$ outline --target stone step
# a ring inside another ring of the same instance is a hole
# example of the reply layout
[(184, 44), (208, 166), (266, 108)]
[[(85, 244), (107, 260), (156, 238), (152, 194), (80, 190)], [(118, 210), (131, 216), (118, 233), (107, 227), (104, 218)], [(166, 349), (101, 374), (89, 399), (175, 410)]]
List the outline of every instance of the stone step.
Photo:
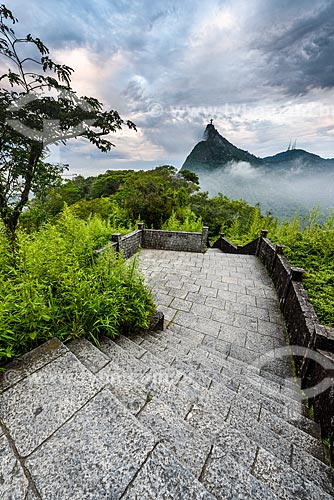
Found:
[[(302, 426), (301, 421), (299, 427), (295, 427), (282, 418), (274, 415), (270, 418), (270, 414), (268, 410), (263, 409), (262, 414), (262, 419), (261, 423), (265, 429), (267, 426), (269, 430), (273, 430), (276, 434), (292, 441), (300, 440), (309, 452), (321, 460), (326, 461), (323, 447), (317, 439), (300, 428)], [(208, 388), (204, 382), (203, 384), (202, 375), (198, 377), (197, 373), (203, 373), (196, 366), (196, 362), (194, 361), (195, 365), (182, 361), (185, 359), (183, 355), (178, 363), (175, 359), (172, 366), (176, 366), (179, 370), (195, 380), (202, 386)], [(237, 398), (233, 391), (226, 392), (226, 385), (221, 378), (217, 383), (213, 373), (209, 373), (207, 368), (205, 376), (209, 376), (215, 380), (213, 384), (214, 390), (218, 393), (223, 390), (224, 399), (231, 403)], [(240, 392), (242, 396), (248, 396), (244, 399), (250, 399), (250, 395), (248, 386), (243, 386), (244, 392)], [(121, 341), (125, 347), (129, 345), (133, 346), (134, 344), (129, 338), (122, 338)], [(261, 404), (269, 398), (266, 394), (262, 395), (260, 392), (261, 386), (258, 393)], [(150, 348), (151, 344), (145, 340), (139, 347), (140, 349), (145, 343), (146, 347)], [(281, 396), (277, 399), (281, 402)], [(287, 401), (291, 404), (291, 400)], [(175, 357), (173, 352), (172, 357)], [(135, 344), (137, 349), (137, 344)]]
[[(167, 404), (169, 404), (179, 415), (186, 415), (192, 403), (182, 392), (176, 385), (182, 375), (172, 368), (159, 364), (155, 361), (151, 364), (142, 361), (126, 351), (126, 350), (109, 339), (104, 339), (101, 343), (101, 347), (106, 355), (110, 355), (112, 361), (108, 364), (96, 374), (99, 379), (103, 384), (108, 386), (113, 393), (133, 414), (137, 414), (150, 398), (154, 396), (159, 398)], [(150, 356), (151, 362), (154, 356)]]
[[(168, 340), (167, 337), (161, 338), (161, 332), (154, 334), (150, 332), (145, 334), (145, 338), (154, 341), (159, 342), (164, 346), (166, 350), (170, 351), (173, 355), (177, 355), (178, 352), (183, 355), (199, 361), (201, 364), (212, 367), (220, 374), (227, 375), (231, 375), (230, 367), (231, 369), (231, 363), (220, 358), (212, 355), (209, 358), (206, 352), (199, 348), (191, 349), (180, 349), (177, 341)], [(266, 379), (257, 374), (255, 370), (250, 370), (248, 364), (248, 368), (247, 372), (244, 368), (236, 369), (239, 373), (237, 379), (243, 380), (247, 380), (252, 383), (263, 385), (267, 392), (273, 391), (278, 393), (283, 392), (285, 396), (300, 402), (300, 392), (298, 387), (296, 386), (292, 389), (276, 382)], [(235, 380), (235, 375), (233, 377)]]
[[(300, 404), (296, 403), (295, 400), (291, 400), (284, 398), (284, 403), (282, 404), (281, 398), (274, 400), (267, 395), (268, 390), (264, 395), (260, 394), (262, 383), (260, 387), (255, 385), (255, 390), (258, 389), (256, 393), (256, 399), (261, 401), (264, 407), (279, 416), (284, 415), (285, 419), (297, 427), (316, 437), (320, 436), (318, 427), (314, 422), (300, 414)], [(196, 362), (197, 355), (194, 352), (188, 360), (191, 368), (186, 368), (188, 375), (193, 377), (197, 376), (194, 369), (203, 371), (206, 376), (211, 377), (214, 381), (225, 385), (230, 389), (237, 392), (239, 388), (238, 380), (246, 380), (239, 374), (232, 376), (231, 374), (231, 378), (225, 377), (218, 372), (219, 367), (216, 365), (216, 372)], [(168, 356), (171, 360), (179, 354), (175, 350), (167, 349), (164, 343), (159, 341), (159, 339), (152, 335), (146, 335), (135, 338), (136, 342), (141, 341), (139, 345), (144, 346), (151, 351), (154, 350), (155, 355), (164, 357)], [(247, 399), (253, 398), (254, 389), (248, 389), (248, 384), (242, 386), (241, 395)], [(180, 356), (183, 365), (178, 368), (185, 370), (185, 362), (188, 357)], [(215, 366), (215, 362), (208, 359), (207, 364), (211, 366)], [(199, 361), (206, 361), (202, 356)], [(151, 347), (152, 342), (156, 347)], [(262, 382), (261, 376), (259, 379)]]
[[(224, 365), (232, 370), (236, 369), (242, 373), (246, 373), (253, 372), (262, 376), (270, 381), (275, 382), (281, 386), (289, 388), (293, 391), (298, 390), (299, 392), (299, 386), (292, 380), (280, 377), (270, 372), (264, 370), (260, 370), (252, 364), (243, 361), (234, 357), (229, 353), (223, 353), (216, 349), (215, 348), (215, 339), (212, 339), (212, 348), (208, 350), (208, 346), (204, 344), (199, 339), (194, 343), (191, 342), (191, 334), (198, 334), (189, 329), (176, 325), (172, 325), (170, 328), (163, 331), (155, 332), (149, 332), (153, 335), (157, 336), (159, 335), (163, 337), (167, 340), (173, 339), (176, 342), (184, 343), (186, 346), (189, 345), (189, 351), (194, 346), (201, 350), (214, 356), (219, 354), (219, 360), (224, 361)], [(188, 333), (185, 338), (184, 333)], [(191, 344), (187, 344), (190, 340)]]
[[(199, 393), (203, 397), (196, 400), (196, 395), (192, 394), (192, 398), (189, 402), (185, 394), (172, 384), (162, 384), (161, 377), (154, 386), (149, 387), (144, 385), (145, 376), (140, 383), (131, 376), (131, 370), (123, 376), (122, 368), (115, 362), (115, 358), (113, 363), (104, 367), (98, 375), (105, 383), (110, 383), (111, 389), (124, 405), (131, 409), (135, 406), (134, 413), (145, 414), (154, 407), (163, 408), (163, 414), (169, 416), (173, 422), (171, 429), (177, 428), (176, 421), (182, 429), (184, 425), (183, 417), (191, 425), (193, 435), (199, 432), (201, 442), (213, 443), (225, 449), (227, 440), (229, 445), (229, 454), (240, 463), (240, 450), (248, 449), (248, 456), (253, 453), (252, 461), (258, 445), (269, 451), (286, 463), (290, 463), (292, 453), (290, 439), (298, 445), (294, 447), (294, 454), (296, 458), (293, 463), (293, 468), (299, 470), (300, 464), (304, 464), (305, 476), (319, 484), (320, 478), (326, 486), (330, 469), (304, 451), (300, 450), (300, 446), (305, 444), (309, 447), (305, 433), (288, 432), (284, 421), (280, 419), (267, 419), (272, 415), (262, 410), (263, 419), (269, 424), (268, 428), (255, 418), (260, 409), (256, 408), (251, 418), (250, 408), (245, 407), (246, 400), (232, 400), (229, 409), (228, 422), (225, 421), (227, 413), (220, 414), (221, 400), (216, 407), (217, 395), (211, 390), (207, 391), (204, 398), (202, 386), (198, 386)], [(114, 382), (107, 378), (112, 374), (108, 370), (112, 368), (118, 376)], [(130, 339), (124, 338), (122, 342), (124, 349), (131, 344)], [(111, 353), (115, 353), (113, 342), (108, 339), (106, 343), (111, 345)], [(284, 439), (280, 435), (282, 426), (285, 433)], [(115, 350), (121, 355), (121, 349), (118, 345)], [(182, 403), (181, 408), (178, 401), (182, 396)], [(140, 398), (140, 405), (133, 404)], [(252, 465), (244, 460), (243, 465)], [(143, 351), (139, 350), (139, 355), (143, 356)], [(182, 380), (178, 383), (183, 387)], [(141, 361), (135, 358), (135, 363)], [(182, 455), (177, 455), (182, 461)], [(151, 380), (157, 379), (153, 375)], [(189, 406), (184, 405), (187, 400)], [(245, 438), (246, 433), (250, 438)], [(319, 471), (315, 476), (314, 471)]]
[[(269, 387), (278, 388), (276, 384), (284, 384), (280, 386), (280, 390), (283, 394), (284, 401), (282, 402), (280, 397), (276, 398), (275, 391), (265, 390), (267, 383), (263, 381), (263, 371), (261, 375), (251, 366), (236, 359), (236, 363), (225, 359), (221, 359), (209, 352), (203, 351), (209, 360), (218, 365), (219, 361), (223, 365), (222, 370), (223, 374), (231, 378), (233, 384), (228, 384), (231, 388), (241, 381), (240, 377), (240, 373), (244, 374), (246, 381), (250, 378), (264, 386), (262, 390), (264, 397), (262, 398), (264, 406), (272, 412), (279, 416), (283, 414), (285, 419), (294, 425), (315, 437), (320, 438), (320, 428), (317, 423), (310, 419), (308, 411), (305, 405), (285, 398), (285, 383), (289, 389), (293, 388), (295, 392), (300, 390), (295, 384), (282, 378), (273, 376), (273, 381), (275, 384), (270, 386), (271, 379), (269, 379)], [(160, 332), (156, 333), (150, 333), (157, 338)], [(255, 391), (246, 388), (251, 394)], [(243, 395), (247, 398), (247, 393)], [(272, 395), (275, 399), (271, 398)]]
[(264, 408), (298, 428), (306, 432), (312, 436), (320, 440), (320, 434), (319, 427), (315, 422), (308, 418), (308, 413), (306, 408), (290, 401), (288, 404), (283, 404), (274, 400), (267, 396), (259, 393), (259, 392), (249, 386), (239, 387), (239, 392), (242, 397), (249, 400), (256, 401)]
[(139, 472), (128, 486), (122, 497), (123, 500), (144, 499), (154, 499), (163, 498), (167, 499), (202, 500), (213, 500), (216, 498), (178, 461), (170, 453), (162, 444), (158, 444), (148, 456)]
[(212, 450), (206, 464), (201, 477), (202, 483), (210, 492), (214, 494), (216, 499), (225, 500), (225, 499), (270, 500), (279, 500), (280, 497), (276, 496), (272, 489), (256, 478), (246, 470), (240, 464), (229, 457), (228, 454), (223, 453), (219, 447), (213, 446)]
[[(164, 457), (156, 471), (160, 475), (159, 488), (152, 486), (153, 498), (158, 498), (162, 490), (168, 498), (172, 498), (181, 487), (186, 489), (185, 498), (213, 498), (203, 485), (157, 442), (153, 434), (142, 426), (107, 389), (103, 389), (96, 378), (67, 347), (56, 340), (48, 343), (24, 358), (23, 362), (14, 364), (1, 378), (4, 383), (0, 392), (1, 424), (5, 426), (6, 436), (0, 431), (1, 442), (0, 489), (0, 498), (53, 498), (81, 500), (85, 498), (97, 498), (119, 498), (130, 490), (134, 493), (130, 498), (136, 497), (137, 478), (145, 472), (145, 468), (153, 457)], [(90, 354), (90, 367), (95, 371), (97, 362), (106, 361), (102, 354), (86, 343), (85, 348)], [(178, 478), (178, 485), (171, 479), (172, 475)], [(78, 354), (78, 344), (73, 348)], [(12, 443), (8, 447), (8, 438)]]
[(310, 435), (302, 430), (297, 428), (289, 423), (267, 411), (265, 408), (261, 408), (259, 423), (270, 429), (278, 435), (283, 438), (322, 461), (326, 461), (326, 458), (323, 445), (321, 441)]
[[(259, 369), (251, 364), (246, 363), (231, 356), (227, 357), (226, 353), (223, 355), (213, 348), (209, 351), (207, 349), (201, 342), (189, 343), (188, 341), (188, 337), (184, 338), (180, 332), (188, 331), (191, 335), (192, 330), (181, 327), (179, 333), (175, 327), (179, 325), (174, 325), (174, 329), (171, 328), (164, 331), (154, 332), (149, 332), (149, 334), (166, 342), (166, 344), (178, 349), (183, 352), (188, 353), (193, 350), (199, 352), (203, 352), (205, 356), (209, 353), (212, 357), (217, 359), (226, 369), (230, 369), (242, 373), (256, 377), (256, 375), (261, 375), (261, 378), (264, 379), (263, 383), (268, 383), (268, 386), (280, 388), (286, 392), (286, 394), (290, 394), (293, 400), (295, 397), (295, 393), (297, 393), (299, 401), (299, 387), (293, 382), (262, 370), (261, 374)], [(262, 376), (263, 373), (269, 376)]]
[[(290, 446), (288, 441), (284, 445), (274, 433), (270, 431), (266, 431), (261, 425), (256, 422), (251, 422), (248, 428), (241, 426), (232, 427), (225, 419), (216, 414), (213, 420), (206, 410), (194, 405), (186, 418), (193, 428), (198, 429), (207, 436), (211, 435), (213, 443), (219, 447), (221, 455), (223, 455), (222, 450), (229, 454), (235, 461), (251, 472), (258, 447), (264, 449), (287, 464), (293, 469), (298, 472), (303, 471), (303, 475), (308, 479), (329, 493), (334, 493), (333, 486), (333, 469), (317, 459), (295, 445)], [(244, 414), (240, 408), (238, 416), (242, 419)]]
[(139, 413), (137, 417), (144, 427), (150, 429), (156, 437), (158, 441), (163, 443), (196, 477), (199, 477), (211, 449), (211, 441), (199, 432), (197, 432), (185, 421), (179, 417), (166, 405), (156, 398), (152, 398)]
[[(167, 406), (162, 402), (155, 398), (146, 400), (138, 414), (138, 418), (145, 426), (145, 428), (151, 429), (158, 440), (163, 443), (169, 452), (173, 452), (196, 476), (200, 475), (209, 455), (211, 448), (211, 438), (195, 430), (185, 421), (181, 419)], [(268, 498), (272, 498), (270, 490), (262, 485), (246, 471), (242, 471), (239, 465), (224, 451), (225, 463), (230, 471), (231, 467), (235, 470), (240, 470), (240, 473), (247, 478), (247, 483), (258, 491), (265, 492)], [(211, 465), (210, 468), (206, 467), (205, 479), (209, 486), (216, 489), (220, 487), (221, 482), (221, 478), (214, 484), (212, 478)], [(84, 359), (87, 346), (86, 342), (82, 342), (82, 348), (81, 353), (79, 347), (81, 342), (75, 342), (75, 353)], [(226, 479), (224, 483), (224, 489), (233, 491), (237, 486), (229, 484), (227, 472), (225, 473)], [(92, 356), (92, 349), (90, 346), (89, 351), (93, 364), (92, 368), (95, 369), (97, 356)], [(105, 372), (110, 363), (100, 370), (100, 374)], [(258, 498), (257, 495), (250, 494), (250, 498)], [(134, 491), (131, 485), (126, 492)], [(106, 360), (102, 352), (102, 361)], [(213, 462), (216, 458), (215, 456), (209, 461)], [(135, 480), (136, 489), (139, 481)], [(147, 488), (142, 483), (140, 488)], [(119, 366), (115, 366), (115, 370), (119, 370)], [(122, 393), (127, 395), (127, 389)], [(219, 449), (216, 445), (216, 454)], [(114, 347), (112, 347), (112, 353), (114, 353)], [(167, 452), (163, 453), (166, 457)], [(106, 348), (104, 352), (108, 352)], [(221, 456), (223, 452), (219, 454)]]
[[(142, 385), (145, 384), (145, 393), (157, 396), (167, 404), (169, 404), (169, 398), (174, 406), (180, 404), (179, 395), (181, 399), (181, 402), (186, 401), (188, 405), (195, 402), (213, 413), (217, 412), (227, 416), (230, 406), (237, 397), (237, 394), (223, 385), (219, 394), (209, 391), (195, 380), (187, 375), (176, 370), (177, 376), (172, 379), (167, 379), (166, 370), (174, 370), (163, 360), (159, 358), (160, 363), (166, 363), (158, 369), (158, 363), (156, 360), (153, 367), (142, 377), (137, 377), (137, 382)], [(117, 362), (117, 357), (114, 358), (113, 365), (115, 364), (117, 373), (124, 377), (131, 377), (131, 367), (133, 364), (142, 366), (147, 360), (147, 354), (154, 355), (150, 352), (144, 355), (140, 349), (136, 353), (132, 350), (132, 360), (127, 355), (126, 362), (122, 367)], [(112, 352), (116, 349), (111, 340), (105, 338), (100, 346), (108, 353), (108, 346), (111, 346)], [(98, 375), (103, 378), (106, 384), (108, 380), (109, 365), (107, 365)], [(130, 345), (131, 341), (127, 338), (121, 339), (122, 347), (118, 344), (115, 344), (118, 349), (125, 349)], [(260, 407), (257, 403), (254, 414), (259, 415)], [(245, 405), (253, 408), (253, 403), (245, 401)], [(122, 352), (118, 351), (121, 357), (123, 356)], [(186, 411), (185, 404), (182, 411)], [(121, 394), (126, 398), (126, 393)], [(175, 402), (172, 400), (175, 395)], [(137, 353), (137, 358), (133, 355)], [(121, 390), (116, 387), (115, 390)]]
[[(234, 460), (226, 451), (217, 446), (212, 447), (209, 440), (201, 432), (195, 433), (192, 427), (185, 422), (180, 421), (165, 405), (156, 400), (151, 400), (139, 414), (138, 418), (146, 427), (150, 428), (167, 449), (181, 461), (204, 485), (217, 498), (226, 498), (227, 491), (231, 496), (228, 498), (234, 498), (238, 491), (246, 491), (248, 499), (276, 499), (277, 497), (271, 492), (270, 488), (264, 485), (253, 476), (239, 463)], [(236, 482), (236, 475), (240, 481)]]
[(295, 445), (307, 455), (316, 458), (327, 466), (327, 457), (322, 443), (318, 440), (289, 424), (283, 420), (269, 413), (266, 421), (257, 420), (253, 417), (244, 412), (242, 407), (232, 406), (228, 416), (226, 422), (240, 431), (244, 433), (259, 445), (284, 461), (289, 463), (291, 456), (291, 446)]
[(333, 499), (333, 496), (303, 477), (303, 471), (298, 472), (294, 471), (286, 464), (270, 454), (270, 453), (260, 448), (254, 464), (253, 471), (254, 476), (258, 478), (263, 483), (269, 486), (279, 498), (290, 500), (328, 500)]
[[(194, 385), (191, 386), (192, 391), (190, 399), (186, 387), (189, 382), (182, 382), (180, 377), (178, 377), (179, 387), (183, 390), (183, 401), (186, 401), (188, 396), (190, 402), (201, 401), (202, 407), (205, 407), (206, 402), (210, 402), (210, 408), (211, 412), (221, 408), (222, 405), (217, 406), (217, 400), (223, 399), (225, 406), (225, 411), (231, 406), (231, 411), (230, 415), (235, 415), (236, 408), (242, 407), (242, 415), (248, 418), (248, 430), (253, 426), (257, 428), (257, 443), (262, 444), (261, 438), (265, 440), (265, 446), (268, 441), (268, 438), (262, 438), (263, 434), (270, 434), (273, 441), (277, 442), (276, 448), (281, 454), (281, 444), (285, 451), (284, 459), (288, 461), (290, 454), (289, 447), (291, 443), (298, 442), (302, 442), (308, 451), (313, 454), (320, 460), (326, 461), (326, 459), (323, 448), (319, 441), (303, 431), (291, 425), (284, 420), (273, 415), (270, 420), (270, 413), (262, 409), (262, 420), (259, 424), (257, 420), (259, 412), (258, 407), (254, 408), (253, 397), (249, 398), (249, 403), (252, 403), (251, 407), (246, 405), (246, 399), (242, 398), (228, 389), (224, 385), (218, 384), (214, 385), (209, 391), (203, 392), (202, 386), (197, 387), (197, 393), (194, 394)], [(125, 350), (130, 345), (132, 350), (134, 345), (138, 350), (137, 355), (141, 361), (146, 354), (142, 352), (142, 347), (143, 343), (138, 346), (129, 339), (124, 337), (120, 340)], [(162, 390), (156, 387), (154, 394), (161, 398), (163, 396), (168, 405), (167, 399), (162, 395), (165, 393), (166, 385)], [(236, 425), (235, 418), (230, 423)], [(261, 395), (261, 404), (265, 399)], [(126, 396), (126, 392), (123, 392), (122, 396)], [(158, 366), (156, 360), (154, 365)], [(239, 429), (241, 423), (238, 421)], [(137, 352), (132, 351), (133, 355)], [(173, 399), (172, 395), (169, 399)], [(142, 399), (144, 399), (144, 392)]]
[[(176, 359), (182, 360), (185, 363), (193, 363), (200, 365), (201, 371), (205, 372), (207, 369), (209, 377), (221, 377), (226, 383), (230, 383), (238, 377), (234, 376), (232, 380), (224, 376), (224, 360), (219, 360), (217, 356), (214, 360), (214, 357), (208, 358), (205, 352), (197, 349), (195, 350), (189, 350), (187, 354), (184, 352), (177, 351), (177, 345), (171, 345), (160, 339), (158, 335), (153, 335), (149, 333), (142, 336), (144, 340), (141, 342), (149, 341), (161, 346), (161, 352), (166, 352)], [(263, 386), (267, 393), (271, 391), (279, 397), (281, 386), (273, 382), (266, 380), (254, 373), (243, 374), (239, 372), (238, 378), (256, 386), (256, 387)], [(297, 400), (296, 392), (289, 389), (287, 389), (288, 392), (283, 395), (285, 402), (287, 398)]]

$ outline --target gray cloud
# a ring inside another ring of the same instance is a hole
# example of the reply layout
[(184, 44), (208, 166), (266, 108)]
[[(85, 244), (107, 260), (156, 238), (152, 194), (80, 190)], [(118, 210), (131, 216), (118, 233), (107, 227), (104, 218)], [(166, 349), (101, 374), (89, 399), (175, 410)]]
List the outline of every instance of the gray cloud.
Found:
[[(323, 92), (334, 87), (334, 71), (332, 57), (334, 50), (334, 2), (325, 0), (222, 0), (186, 0), (182, 2), (175, 0), (112, 0), (44, 0), (43, 6), (36, 0), (30, 0), (28, 9), (25, 0), (16, 0), (13, 11), (20, 21), (18, 27), (21, 35), (29, 32), (38, 36), (52, 49), (70, 50), (74, 48), (85, 49), (98, 74), (106, 75), (93, 82), (93, 89), (100, 98), (137, 123), (142, 133), (140, 148), (156, 147), (156, 164), (168, 162), (180, 166), (191, 149), (200, 138), (208, 119), (213, 118), (220, 131), (239, 146), (258, 154), (271, 154), (286, 146), (291, 136), (302, 136), (307, 150), (309, 134), (314, 133), (312, 145), (318, 144), (317, 153), (328, 152), (333, 135), (331, 125), (319, 119), (315, 124), (301, 116), (294, 119), (278, 120), (274, 113), (265, 111), (263, 116), (252, 116), (252, 110), (257, 106), (283, 108), (292, 105), (297, 96), (304, 96), (302, 104), (310, 100), (321, 104), (324, 99)], [(124, 140), (118, 154), (119, 161), (128, 160), (130, 156)], [(105, 165), (106, 157), (94, 155), (94, 162)], [(88, 161), (86, 152), (75, 149), (84, 162)], [(85, 77), (84, 68), (80, 68), (81, 80)], [(115, 150), (110, 157), (110, 161), (117, 156)], [(242, 106), (248, 106), (249, 113), (243, 110)], [(223, 107), (231, 104), (230, 112)], [(116, 134), (114, 142), (118, 145)]]
[(334, 44), (334, 1), (328, 2), (317, 2), (313, 4), (314, 11), (307, 15), (303, 14), (303, 3), (299, 2), (301, 10), (294, 19), (280, 22), (278, 30), (276, 24), (265, 37), (263, 41), (256, 40), (257, 47), (263, 54), (268, 67), (266, 73), (271, 85), (281, 86), (288, 94), (297, 95), (306, 93), (313, 88), (334, 88), (334, 66), (333, 62)]

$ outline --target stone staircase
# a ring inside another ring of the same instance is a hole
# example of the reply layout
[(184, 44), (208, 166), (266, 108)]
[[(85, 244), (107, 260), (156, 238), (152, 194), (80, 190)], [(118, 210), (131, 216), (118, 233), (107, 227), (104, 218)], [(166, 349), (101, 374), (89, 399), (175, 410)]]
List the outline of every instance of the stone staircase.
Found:
[[(83, 338), (64, 345), (55, 338), (26, 356), (22, 363), (9, 369), (0, 381), (0, 498), (6, 500), (166, 499), (297, 500), (327, 500), (334, 498), (333, 477), (320, 436), (318, 425), (309, 418), (307, 409), (301, 401), (299, 388), (292, 380), (278, 376), (270, 365), (259, 370), (249, 362), (249, 353), (242, 359), (243, 350), (225, 349), (218, 337), (204, 338), (201, 333), (202, 321), (190, 329), (181, 325), (185, 317), (180, 314), (180, 321), (170, 321), (166, 330), (110, 339), (103, 337), (99, 349)], [(209, 283), (203, 282), (203, 291)]]
[(298, 387), (268, 372), (260, 373), (250, 365), (230, 356), (217, 357), (194, 340), (172, 330), (127, 337), (120, 336), (116, 341), (104, 338), (99, 349), (83, 338), (66, 346), (55, 340), (37, 351), (20, 369), (11, 371), (2, 384), (1, 413), (3, 427), (1, 458), (12, 456), (2, 471), (0, 486), (1, 498), (85, 499), (114, 498), (146, 498), (293, 499), (333, 499), (332, 470), (328, 465), (320, 439), (318, 426), (308, 418), (306, 409), (299, 401)]
[[(187, 478), (193, 476), (192, 483), (199, 489), (197, 494), (187, 489), (181, 494), (178, 486), (169, 481), (155, 490), (147, 483), (147, 467), (144, 474), (140, 471), (134, 483), (128, 487), (126, 498), (197, 498), (198, 493), (202, 498), (261, 499), (281, 498), (296, 499), (331, 499), (334, 491), (332, 484), (333, 475), (320, 440), (318, 426), (306, 416), (308, 411), (299, 401), (299, 388), (292, 383), (268, 374), (269, 378), (258, 373), (252, 366), (231, 357), (216, 357), (194, 341), (169, 330), (162, 332), (150, 332), (128, 338), (122, 336), (115, 341), (103, 339), (100, 351), (83, 339), (68, 346), (78, 358), (127, 409), (158, 442), (170, 467), (172, 463), (182, 468)], [(136, 493), (140, 483), (141, 494)]]

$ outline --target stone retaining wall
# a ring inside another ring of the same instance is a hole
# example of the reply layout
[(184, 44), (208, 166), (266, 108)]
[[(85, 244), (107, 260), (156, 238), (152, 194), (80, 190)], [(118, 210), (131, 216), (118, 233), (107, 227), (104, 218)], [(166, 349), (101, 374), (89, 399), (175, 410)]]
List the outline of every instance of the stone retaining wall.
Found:
[(119, 233), (114, 233), (112, 236), (112, 240), (114, 243), (116, 251), (121, 252), (126, 259), (137, 253), (139, 249), (142, 245), (143, 233), (142, 229), (138, 229), (128, 234), (123, 236)]
[(196, 232), (184, 232), (174, 231), (154, 230), (144, 229), (143, 232), (142, 247), (147, 248), (163, 250), (171, 250), (191, 252), (197, 252), (201, 253), (205, 251), (207, 242), (208, 228), (204, 227), (202, 233)]
[[(140, 247), (153, 249), (181, 251), (202, 253), (206, 250), (208, 235), (208, 227), (203, 227), (203, 232), (191, 232), (169, 231), (149, 229), (145, 229), (141, 222), (136, 230), (124, 236), (119, 233), (112, 234), (112, 245), (116, 251), (121, 251), (126, 259), (137, 253)], [(104, 249), (101, 249), (98, 253)]]
[[(282, 313), (286, 321), (290, 345), (305, 347), (305, 354), (301, 356), (294, 356), (297, 377), (302, 379), (303, 388), (314, 387), (327, 377), (331, 377), (333, 382), (330, 388), (308, 400), (313, 407), (316, 420), (320, 423), (323, 437), (330, 437), (332, 464), (334, 461), (334, 330), (320, 325), (318, 318), (302, 284), (303, 268), (293, 267), (284, 256), (282, 245), (273, 245), (267, 237), (267, 231), (261, 231), (261, 237), (243, 247), (236, 247), (222, 235), (215, 246), (228, 253), (233, 253), (255, 255), (260, 259), (274, 283), (279, 300)], [(320, 355), (319, 360), (323, 360), (325, 366), (327, 361), (333, 362), (333, 370), (326, 368), (307, 357), (307, 349), (312, 349)]]

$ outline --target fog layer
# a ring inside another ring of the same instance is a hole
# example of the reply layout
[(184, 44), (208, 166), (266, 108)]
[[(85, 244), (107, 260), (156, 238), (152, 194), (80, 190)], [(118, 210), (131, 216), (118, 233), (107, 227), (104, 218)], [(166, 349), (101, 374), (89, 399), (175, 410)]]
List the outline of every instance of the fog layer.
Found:
[(259, 203), (263, 213), (270, 212), (281, 219), (292, 216), (297, 210), (304, 214), (311, 208), (319, 204), (324, 212), (334, 208), (334, 169), (315, 167), (298, 162), (288, 165), (276, 164), (269, 167), (256, 167), (244, 162), (232, 163), (211, 173), (204, 172), (199, 175), (201, 189), (209, 192), (210, 196), (216, 195), (220, 192), (232, 199), (243, 199), (253, 205)]

